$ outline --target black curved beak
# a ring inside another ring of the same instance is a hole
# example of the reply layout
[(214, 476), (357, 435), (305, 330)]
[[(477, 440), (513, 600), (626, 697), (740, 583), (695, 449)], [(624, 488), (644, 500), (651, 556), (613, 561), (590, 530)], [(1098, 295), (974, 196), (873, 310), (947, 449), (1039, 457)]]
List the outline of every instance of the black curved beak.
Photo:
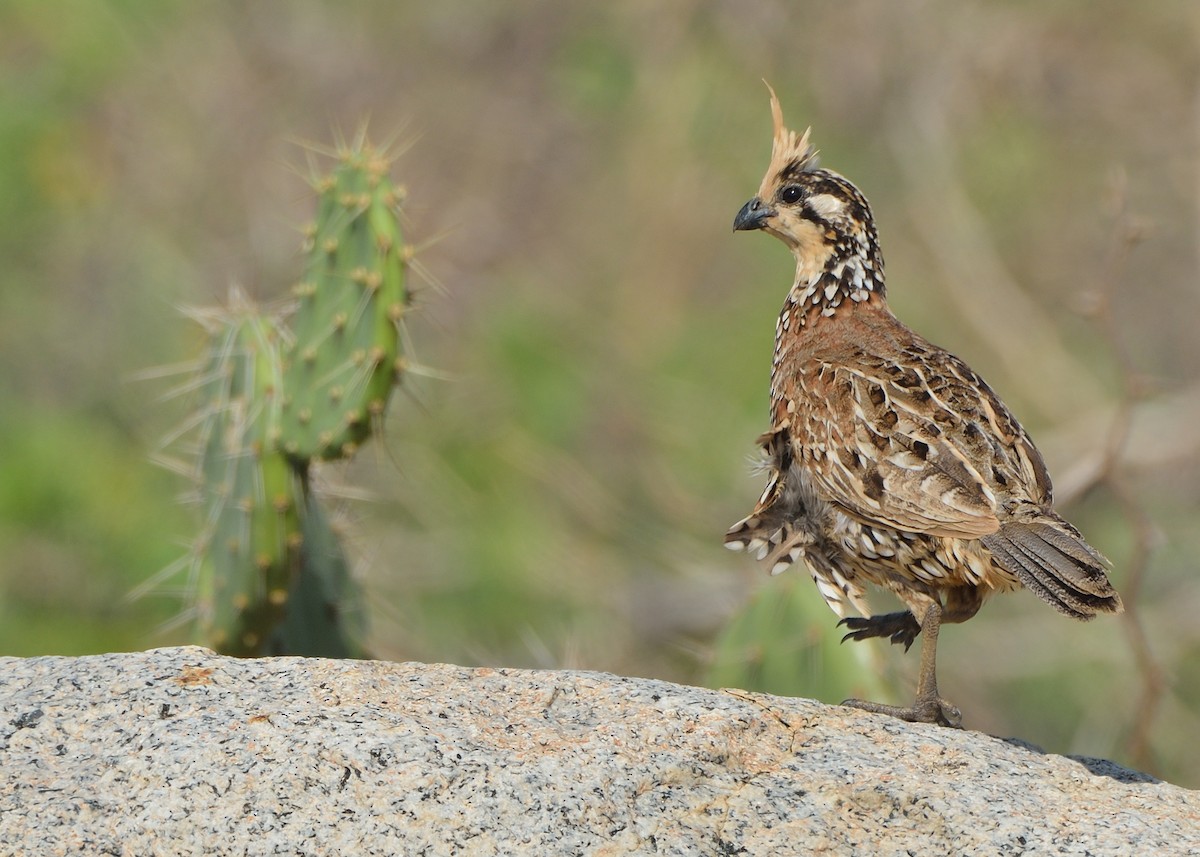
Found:
[(753, 230), (762, 228), (766, 220), (775, 213), (773, 209), (756, 196), (746, 203), (740, 210), (734, 219), (733, 226), (734, 231)]

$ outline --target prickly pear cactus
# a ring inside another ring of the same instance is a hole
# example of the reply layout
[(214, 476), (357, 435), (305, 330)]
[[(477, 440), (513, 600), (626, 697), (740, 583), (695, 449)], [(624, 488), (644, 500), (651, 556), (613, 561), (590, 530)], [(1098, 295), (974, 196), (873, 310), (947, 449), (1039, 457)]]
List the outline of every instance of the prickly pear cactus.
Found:
[(319, 196), (317, 218), (309, 231), (303, 281), (294, 290), (294, 310), (288, 315), (262, 313), (236, 292), (226, 309), (196, 313), (212, 337), (199, 375), (183, 387), (200, 393), (201, 408), (188, 425), (200, 425), (197, 474), (205, 521), (190, 567), (199, 570), (198, 606), (205, 643), (233, 655), (298, 654), (343, 657), (363, 657), (364, 621), (360, 595), (336, 530), (312, 489), (315, 465), (322, 459), (348, 458), (380, 426), (402, 365), (400, 324), (408, 303), (406, 277), (412, 250), (402, 242), (399, 220), (401, 193), (389, 178), (390, 159), (360, 137), (339, 149), (332, 172), (313, 181)]
[(389, 177), (390, 160), (362, 140), (341, 152), (331, 173), (314, 182), (320, 196), (317, 219), (311, 230), (304, 278), (293, 290), (298, 302), (292, 324), (294, 339), (285, 357), (280, 443), (284, 452), (295, 461), (350, 457), (381, 420), (401, 365), (398, 326), (407, 306), (406, 271), (412, 252), (402, 242), (398, 214), (402, 194)]
[(228, 314), (214, 316), (208, 355), (200, 376), (203, 419), (198, 472), (206, 525), (198, 546), (201, 560), (200, 609), (203, 632), (208, 642), (225, 653), (240, 655), (255, 654), (285, 615), (287, 600), (300, 565), (302, 540), (300, 512), (304, 507), (304, 486), (295, 469), (274, 447), (281, 390), (280, 332), (275, 321), (261, 316), (244, 300), (236, 296)]

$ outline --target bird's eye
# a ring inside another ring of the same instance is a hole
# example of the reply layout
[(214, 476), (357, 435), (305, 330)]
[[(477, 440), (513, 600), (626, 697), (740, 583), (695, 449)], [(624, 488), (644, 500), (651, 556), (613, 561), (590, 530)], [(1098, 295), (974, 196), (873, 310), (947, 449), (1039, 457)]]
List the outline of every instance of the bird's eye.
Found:
[(800, 201), (803, 196), (803, 191), (799, 186), (793, 185), (783, 187), (779, 193), (779, 198), (783, 203), (790, 204), (794, 204)]

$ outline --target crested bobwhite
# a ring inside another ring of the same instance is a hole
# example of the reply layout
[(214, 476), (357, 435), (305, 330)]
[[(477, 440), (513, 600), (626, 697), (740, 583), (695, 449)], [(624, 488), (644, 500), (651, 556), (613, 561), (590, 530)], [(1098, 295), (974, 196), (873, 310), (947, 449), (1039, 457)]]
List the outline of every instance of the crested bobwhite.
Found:
[[(1082, 620), (1123, 608), (1106, 575), (1107, 561), (1052, 509), (1051, 482), (1039, 451), (1000, 399), (964, 362), (913, 332), (891, 313), (885, 295), (884, 268), (870, 206), (860, 191), (841, 175), (819, 167), (807, 131), (802, 137), (784, 127), (779, 102), (771, 91), (774, 137), (771, 161), (757, 195), (736, 214), (734, 230), (764, 230), (786, 243), (796, 259), (796, 275), (777, 323), (770, 389), (771, 427), (760, 439), (771, 475), (753, 513), (732, 527), (724, 539), (728, 548), (755, 551), (777, 573), (803, 558), (824, 598), (857, 640), (878, 636), (909, 647), (920, 633), (923, 641), (916, 701), (910, 708), (849, 699), (846, 704), (907, 719), (958, 726), (961, 713), (939, 696), (936, 679), (936, 644), (941, 623), (969, 620), (990, 593), (1026, 587), (1063, 614)], [(892, 591), (908, 609), (870, 617), (864, 599), (866, 583)], [(845, 617), (852, 605), (863, 617)]]

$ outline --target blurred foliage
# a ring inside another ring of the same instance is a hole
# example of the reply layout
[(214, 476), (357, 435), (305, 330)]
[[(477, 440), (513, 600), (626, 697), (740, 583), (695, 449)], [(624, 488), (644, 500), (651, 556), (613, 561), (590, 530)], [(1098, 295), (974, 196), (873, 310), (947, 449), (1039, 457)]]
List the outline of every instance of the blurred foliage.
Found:
[[(786, 251), (764, 236), (730, 236), (731, 217), (757, 186), (771, 145), (763, 77), (773, 82), (793, 126), (811, 125), (826, 164), (854, 178), (876, 207), (896, 312), (925, 335), (965, 357), (1014, 407), (1046, 453), (1068, 516), (1113, 560), (1119, 588), (1139, 557), (1150, 559), (1135, 611), (1166, 679), (1145, 756), (1129, 748), (1144, 681), (1121, 619), (1070, 624), (1025, 594), (994, 600), (967, 626), (948, 628), (939, 651), (941, 686), (974, 728), (1147, 766), (1176, 782), (1200, 786), (1196, 556), (1200, 546), (1200, 408), (1197, 269), (1196, 6), (1181, 0), (1153, 4), (914, 0), (803, 5), (777, 0), (565, 4), (540, 0), (333, 4), (268, 0), (251, 4), (10, 0), (0, 8), (0, 370), (0, 544), (0, 653), (74, 653), (184, 642), (183, 631), (153, 631), (179, 607), (180, 580), (131, 605), (121, 596), (176, 555), (187, 517), (171, 503), (178, 483), (146, 462), (179, 413), (156, 401), (163, 385), (130, 377), (195, 353), (196, 341), (174, 306), (211, 303), (234, 283), (267, 298), (299, 277), (296, 230), (308, 217), (299, 140), (324, 140), (370, 116), (372, 133), (412, 143), (397, 169), (410, 178), (410, 213), (427, 280), (412, 327), (418, 379), (383, 448), (326, 477), (369, 486), (373, 503), (351, 503), (352, 531), (371, 611), (371, 650), (387, 658), (594, 668), (687, 681), (728, 680), (729, 672), (708, 672), (721, 630), (765, 616), (781, 658), (750, 649), (741, 676), (767, 690), (837, 699), (881, 677), (899, 698), (910, 694), (917, 659), (883, 643), (837, 647), (838, 630), (803, 575), (781, 582), (719, 546), (725, 527), (745, 514), (761, 488), (746, 463), (766, 419), (766, 384), (775, 316), (792, 274)], [(1122, 393), (1113, 346), (1079, 311), (1108, 280), (1124, 344), (1143, 379), (1119, 472), (1154, 526), (1153, 553), (1096, 467)], [(1112, 263), (1114, 175), (1123, 175), (1124, 205), (1148, 232), (1123, 267)]]

